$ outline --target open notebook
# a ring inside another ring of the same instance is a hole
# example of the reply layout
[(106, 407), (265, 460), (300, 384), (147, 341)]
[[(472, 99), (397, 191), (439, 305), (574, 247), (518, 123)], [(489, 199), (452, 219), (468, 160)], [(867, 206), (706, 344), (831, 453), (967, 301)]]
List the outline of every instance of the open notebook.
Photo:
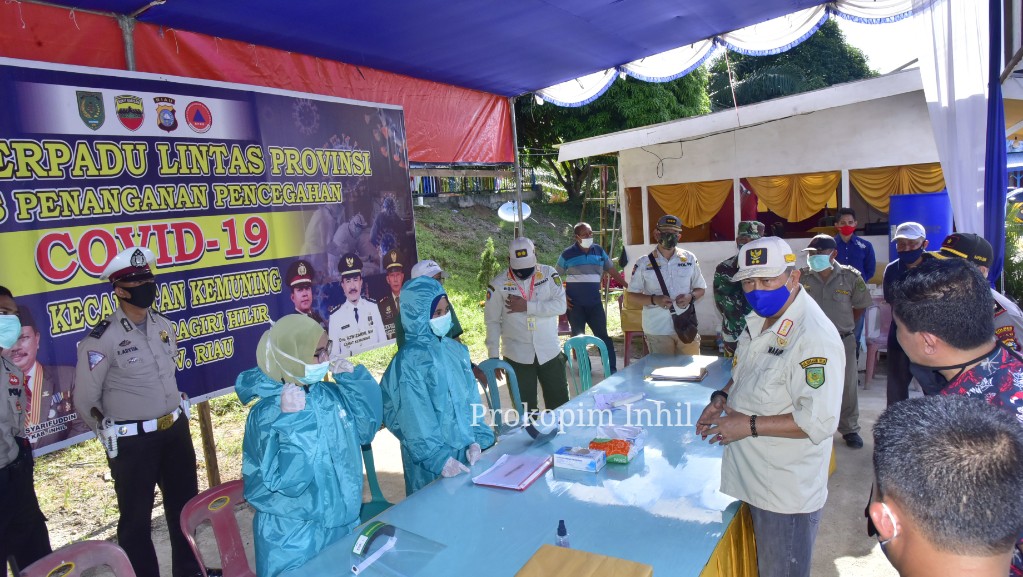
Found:
[(551, 455), (512, 455), (504, 454), (490, 468), (472, 479), (475, 484), (521, 491), (528, 487), (538, 478), (551, 467)]
[(706, 367), (694, 364), (683, 366), (674, 366), (655, 369), (651, 374), (652, 380), (670, 381), (693, 382), (702, 381), (708, 374)]

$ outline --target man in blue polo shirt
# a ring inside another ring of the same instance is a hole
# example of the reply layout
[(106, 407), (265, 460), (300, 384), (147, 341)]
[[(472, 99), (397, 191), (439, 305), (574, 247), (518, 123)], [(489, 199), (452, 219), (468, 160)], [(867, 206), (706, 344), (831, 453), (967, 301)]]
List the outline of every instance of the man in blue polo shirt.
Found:
[[(851, 266), (859, 271), (864, 281), (868, 282), (876, 275), (876, 258), (872, 244), (856, 235), (855, 231), (858, 225), (855, 210), (844, 206), (837, 211), (836, 227), (839, 234), (835, 235), (837, 250), (835, 260), (840, 264)], [(864, 315), (857, 321), (854, 333), (856, 345), (856, 356), (859, 357), (861, 337), (864, 324)]]
[(568, 307), (568, 318), (573, 336), (584, 333), (587, 323), (595, 337), (602, 339), (608, 349), (610, 369), (612, 373), (616, 372), (616, 356), (613, 342), (607, 332), (606, 312), (600, 296), (600, 285), (602, 277), (606, 273), (625, 288), (629, 287), (624, 278), (617, 270), (610, 258), (601, 246), (593, 244), (592, 228), (585, 221), (574, 226), (574, 244), (563, 251), (556, 264), (556, 270), (562, 277), (565, 284)]

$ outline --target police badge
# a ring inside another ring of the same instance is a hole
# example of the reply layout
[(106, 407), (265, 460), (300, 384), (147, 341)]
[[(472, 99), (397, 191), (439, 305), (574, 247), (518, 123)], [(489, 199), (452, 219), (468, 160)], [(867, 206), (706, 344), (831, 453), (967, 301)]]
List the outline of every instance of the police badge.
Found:
[(173, 132), (178, 126), (175, 108), (174, 109), (175, 100), (168, 97), (153, 97), (156, 104), (157, 118), (157, 127), (167, 132)]

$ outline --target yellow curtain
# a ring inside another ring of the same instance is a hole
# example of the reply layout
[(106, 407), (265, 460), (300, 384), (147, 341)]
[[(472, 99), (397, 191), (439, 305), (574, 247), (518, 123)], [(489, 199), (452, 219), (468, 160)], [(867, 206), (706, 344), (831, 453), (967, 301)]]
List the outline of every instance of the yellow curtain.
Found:
[(866, 202), (876, 209), (885, 213), (889, 213), (889, 200), (891, 196), (907, 194), (938, 192), (946, 187), (939, 162), (913, 165), (882, 167), (849, 171), (850, 181)]
[(685, 226), (691, 228), (707, 223), (718, 213), (731, 193), (732, 187), (732, 180), (719, 180), (702, 182), (651, 186), (647, 188), (651, 196), (667, 214), (672, 214), (680, 218)]
[(827, 206), (834, 206), (837, 188), (841, 179), (841, 172), (826, 172), (820, 173), (758, 177), (750, 177), (746, 179), (759, 199), (767, 209), (790, 222), (797, 222), (809, 218)]

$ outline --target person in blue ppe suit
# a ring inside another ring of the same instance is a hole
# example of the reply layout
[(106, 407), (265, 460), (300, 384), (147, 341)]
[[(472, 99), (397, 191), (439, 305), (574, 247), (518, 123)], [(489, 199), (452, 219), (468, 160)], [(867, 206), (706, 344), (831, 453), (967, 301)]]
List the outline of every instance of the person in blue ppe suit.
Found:
[(441, 476), (451, 477), (470, 470), (465, 466), (475, 464), (483, 450), (494, 444), (494, 432), (483, 418), (484, 413), (466, 346), (445, 336), (450, 329), (451, 317), (447, 296), (441, 284), (432, 278), (424, 276), (412, 280), (403, 287), (400, 294), (401, 307), (400, 314), (406, 340), (390, 363), (381, 380), (385, 425), (399, 439), (405, 476), (406, 494), (410, 495)]
[(351, 532), (359, 524), (362, 500), (363, 470), (360, 445), (371, 443), (381, 421), (381, 396), (379, 386), (363, 366), (351, 367), (351, 372), (327, 376), (330, 342), (325, 331), (316, 321), (304, 315), (294, 314), (281, 318), (262, 337), (257, 347), (257, 367), (240, 373), (234, 386), (239, 399), (246, 404), (258, 396), (259, 400), (249, 411), (243, 445), (243, 473), (245, 498), (256, 510), (253, 526), (257, 576), (274, 577), (283, 572), (298, 567), (328, 545)]

